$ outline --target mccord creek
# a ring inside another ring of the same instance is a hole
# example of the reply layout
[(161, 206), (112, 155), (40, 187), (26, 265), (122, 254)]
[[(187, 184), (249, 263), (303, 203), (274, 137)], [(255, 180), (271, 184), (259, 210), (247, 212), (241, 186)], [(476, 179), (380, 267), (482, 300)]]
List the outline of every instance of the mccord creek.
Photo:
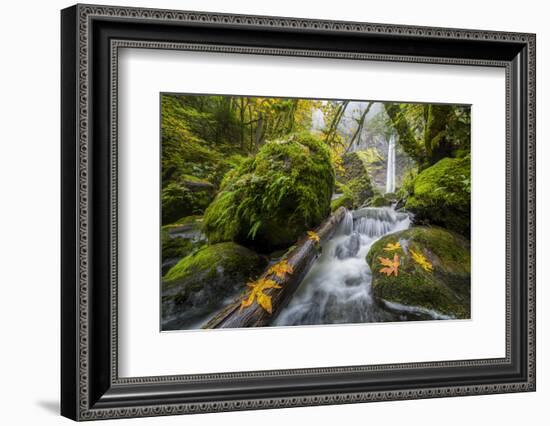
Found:
[(470, 319), (470, 107), (458, 105), (421, 104), (183, 95), (162, 95), (162, 197), (161, 330), (176, 330)]

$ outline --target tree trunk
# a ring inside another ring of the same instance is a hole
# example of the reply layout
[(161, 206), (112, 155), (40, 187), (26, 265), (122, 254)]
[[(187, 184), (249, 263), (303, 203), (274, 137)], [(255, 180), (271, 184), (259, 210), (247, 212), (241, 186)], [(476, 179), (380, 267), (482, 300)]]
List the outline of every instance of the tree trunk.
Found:
[(360, 136), (363, 129), (366, 116), (368, 114), (374, 103), (375, 102), (370, 102), (360, 117), (357, 121), (358, 126), (347, 147), (344, 152), (347, 153), (352, 147), (354, 143), (358, 137), (360, 141)]
[(385, 103), (384, 106), (386, 112), (392, 122), (394, 130), (396, 131), (398, 136), (400, 145), (406, 153), (420, 164), (425, 163), (425, 154), (422, 148), (418, 142), (401, 108), (400, 104), (392, 103)]
[(256, 149), (258, 149), (260, 145), (262, 140), (263, 124), (263, 116), (264, 115), (260, 114), (258, 120), (255, 133), (255, 145)]
[(245, 117), (245, 113), (244, 98), (240, 98), (240, 143), (241, 151), (244, 151), (244, 138), (245, 126), (244, 121)]
[(344, 101), (340, 104), (330, 125), (329, 130), (326, 134), (325, 142), (330, 145), (336, 134), (340, 121), (344, 114), (346, 109), (349, 104), (349, 101)]
[[(261, 278), (270, 279), (278, 283), (283, 288), (265, 290), (265, 294), (270, 295), (272, 299), (273, 314), (269, 314), (255, 302), (251, 306), (240, 310), (241, 299), (235, 301), (223, 309), (202, 328), (235, 328), (267, 326), (275, 319), (277, 315), (288, 303), (312, 265), (314, 260), (320, 253), (320, 245), (307, 237), (303, 237), (286, 256), (287, 263), (293, 268), (293, 274), (286, 274), (284, 278), (280, 278), (273, 274), (268, 273), (269, 267)], [(342, 206), (320, 225), (315, 231), (320, 238), (322, 242), (329, 240), (344, 217), (346, 212)]]

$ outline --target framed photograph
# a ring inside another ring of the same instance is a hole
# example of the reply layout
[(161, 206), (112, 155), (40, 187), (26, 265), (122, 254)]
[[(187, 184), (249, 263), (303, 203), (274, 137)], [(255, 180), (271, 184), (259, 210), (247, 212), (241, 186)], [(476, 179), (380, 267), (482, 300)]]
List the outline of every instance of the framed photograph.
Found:
[(61, 412), (74, 421), (528, 391), (535, 391), (535, 35), (502, 32), (84, 5), (77, 5), (61, 11), (62, 43), (62, 371)]

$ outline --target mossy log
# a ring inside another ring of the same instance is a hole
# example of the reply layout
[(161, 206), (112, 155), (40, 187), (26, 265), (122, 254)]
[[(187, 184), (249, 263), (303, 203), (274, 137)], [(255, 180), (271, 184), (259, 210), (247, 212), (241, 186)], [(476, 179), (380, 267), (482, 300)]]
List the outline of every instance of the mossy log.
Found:
[[(235, 328), (268, 326), (288, 303), (312, 265), (313, 262), (320, 252), (318, 243), (307, 237), (302, 237), (290, 250), (285, 257), (288, 264), (292, 266), (293, 274), (287, 274), (284, 278), (280, 278), (273, 274), (268, 273), (269, 268), (263, 273), (262, 278), (273, 280), (281, 285), (282, 289), (269, 289), (264, 292), (272, 298), (273, 313), (271, 315), (256, 303), (244, 309), (240, 310), (241, 300), (236, 300), (213, 317), (203, 328)], [(346, 214), (346, 208), (339, 208), (314, 231), (320, 237), (321, 243), (330, 239)]]

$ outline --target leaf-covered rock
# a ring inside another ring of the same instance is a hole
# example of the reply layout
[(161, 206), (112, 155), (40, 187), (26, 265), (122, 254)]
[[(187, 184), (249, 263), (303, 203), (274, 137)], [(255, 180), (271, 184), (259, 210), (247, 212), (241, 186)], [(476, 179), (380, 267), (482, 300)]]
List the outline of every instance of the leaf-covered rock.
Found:
[(162, 281), (162, 316), (163, 330), (187, 328), (192, 325), (205, 319), (205, 316), (218, 310), (246, 288), (246, 282), (261, 273), (266, 265), (265, 258), (246, 248), (234, 243), (221, 243), (204, 247), (182, 259), (165, 274)]
[(422, 224), (435, 224), (456, 231), (470, 239), (470, 155), (460, 158), (444, 158), (432, 166), (422, 171), (415, 179), (413, 193), (407, 200), (405, 209), (415, 214), (415, 222)]
[[(409, 229), (385, 236), (373, 244), (367, 256), (367, 260), (372, 272), (372, 285), (373, 295), (379, 300), (433, 310), (441, 314), (457, 318), (470, 318), (470, 248), (469, 241), (457, 234), (438, 227), (414, 227)], [(397, 256), (398, 274), (388, 274), (382, 269), (387, 268), (386, 262), (378, 260)], [(387, 247), (395, 248), (397, 243), (401, 246), (388, 254)]]
[(291, 246), (306, 230), (316, 227), (330, 213), (330, 204), (335, 178), (328, 150), (317, 137), (300, 132), (283, 139), (269, 142), (263, 145), (255, 157), (247, 160), (239, 167), (228, 173), (223, 180), (220, 192), (205, 212), (204, 230), (210, 242), (233, 241), (266, 253), (281, 248)]

